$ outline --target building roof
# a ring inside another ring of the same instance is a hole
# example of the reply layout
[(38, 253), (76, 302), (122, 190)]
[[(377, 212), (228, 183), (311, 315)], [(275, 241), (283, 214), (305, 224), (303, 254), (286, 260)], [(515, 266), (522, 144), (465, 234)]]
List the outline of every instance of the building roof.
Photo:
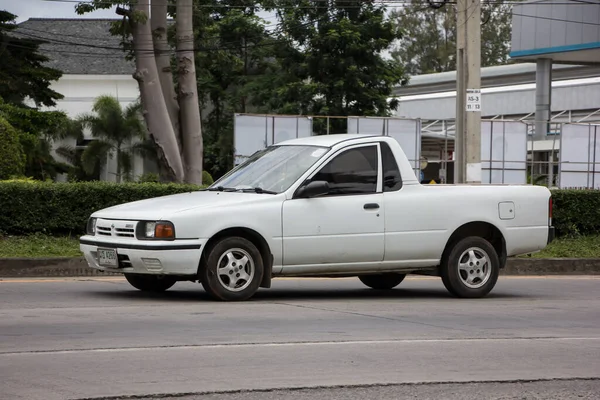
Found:
[(44, 40), (48, 43), (40, 45), (40, 52), (50, 58), (48, 66), (59, 70), (66, 74), (89, 75), (131, 75), (135, 70), (135, 65), (133, 61), (127, 61), (125, 52), (119, 45), (121, 38), (110, 34), (109, 30), (112, 22), (120, 19), (103, 19), (31, 18), (19, 24), (14, 31), (15, 36)]
[[(498, 66), (493, 66), (481, 68), (481, 87), (485, 88), (525, 84), (536, 83), (536, 63), (518, 63)], [(444, 92), (456, 90), (456, 71), (449, 71), (445, 72), (411, 76), (407, 85), (403, 86), (399, 86), (394, 89), (394, 96), (405, 96)], [(599, 76), (599, 70), (598, 66), (586, 66), (576, 65), (554, 64), (552, 68), (552, 76), (554, 81), (594, 77)]]

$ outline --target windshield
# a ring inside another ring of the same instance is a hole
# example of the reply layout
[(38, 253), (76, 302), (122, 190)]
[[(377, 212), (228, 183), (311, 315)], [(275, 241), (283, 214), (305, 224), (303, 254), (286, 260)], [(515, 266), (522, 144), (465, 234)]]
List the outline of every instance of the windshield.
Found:
[(272, 146), (254, 154), (246, 161), (212, 184), (209, 188), (215, 188), (219, 187), (241, 189), (254, 189), (258, 188), (268, 191), (280, 193), (286, 190), (306, 171), (327, 152), (328, 148), (324, 147), (295, 145), (287, 145), (285, 146)]

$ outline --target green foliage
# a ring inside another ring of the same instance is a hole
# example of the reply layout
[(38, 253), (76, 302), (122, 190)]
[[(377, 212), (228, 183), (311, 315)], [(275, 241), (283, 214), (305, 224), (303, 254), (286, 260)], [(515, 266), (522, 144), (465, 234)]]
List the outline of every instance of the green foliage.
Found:
[(588, 235), (590, 236), (567, 237), (559, 238), (548, 245), (545, 249), (540, 252), (531, 254), (530, 257), (535, 258), (600, 258), (600, 235)]
[[(257, 16), (258, 10), (252, 2), (240, 0), (210, 0), (203, 3), (203, 13), (194, 13), (195, 40), (199, 48), (206, 48), (208, 51), (198, 51), (195, 58), (199, 98), (202, 107), (208, 110), (202, 120), (204, 147), (204, 159), (205, 169), (220, 177), (233, 166), (233, 113), (250, 113), (255, 103), (251, 97), (252, 88), (261, 82), (261, 78), (267, 74), (274, 63), (271, 59), (274, 41), (267, 32), (266, 27), (267, 22)], [(172, 31), (170, 37), (171, 45), (175, 46), (174, 36)], [(230, 4), (235, 7), (223, 7), (224, 3)]]
[(18, 132), (23, 151), (26, 159), (23, 174), (41, 180), (54, 179), (58, 173), (69, 171), (69, 166), (54, 159), (51, 153), (51, 141), (63, 138), (69, 135), (72, 123), (64, 112), (54, 111), (41, 111), (23, 106), (8, 104), (0, 101), (0, 116), (6, 119)]
[(198, 190), (200, 187), (193, 185), (148, 183), (123, 183), (119, 184), (103, 182), (58, 183), (42, 182), (35, 183), (27, 182), (0, 182), (0, 202), (2, 209), (0, 216), (0, 230), (7, 234), (27, 234), (31, 233), (60, 234), (80, 234), (84, 232), (87, 219), (92, 213), (98, 210), (123, 203), (161, 196)]
[(203, 169), (202, 176), (202, 181), (203, 185), (210, 185), (214, 183), (214, 181), (211, 175), (208, 171), (204, 170)]
[[(430, 8), (427, 0), (411, 0), (411, 2), (392, 11), (391, 17), (405, 33), (404, 37), (400, 39), (392, 52), (392, 56), (404, 65), (408, 74), (413, 75), (452, 71), (456, 69), (456, 2), (451, 2), (439, 9)], [(502, 0), (491, 2), (482, 3), (482, 23), (481, 30), (482, 34), (481, 63), (482, 67), (507, 64), (510, 49), (511, 31), (511, 13), (513, 0)]]
[(71, 175), (73, 179), (95, 176), (99, 173), (100, 168), (108, 157), (117, 157), (117, 182), (120, 182), (123, 176), (126, 180), (131, 180), (131, 174), (133, 167), (133, 156), (137, 154), (157, 160), (155, 148), (146, 137), (146, 128), (141, 115), (139, 102), (133, 103), (123, 109), (118, 100), (112, 96), (100, 96), (94, 100), (93, 113), (81, 114), (70, 128), (71, 136), (83, 140), (83, 128), (89, 128), (95, 140), (89, 143), (85, 150), (81, 151), (71, 146), (62, 146), (57, 149), (57, 153), (70, 161), (74, 167), (82, 167), (77, 171), (72, 171)]
[[(405, 80), (404, 68), (398, 61), (385, 59), (382, 55), (401, 34), (395, 23), (387, 17), (384, 3), (355, 0), (340, 1), (328, 0), (316, 2), (309, 0), (274, 0), (273, 5), (282, 21), (281, 31), (277, 36), (281, 43), (273, 48), (282, 71), (275, 76), (265, 76), (262, 88), (257, 88), (257, 97), (272, 111), (285, 114), (386, 116), (398, 107), (397, 99), (388, 100), (394, 87)], [(336, 119), (332, 121), (332, 133), (346, 131), (346, 120)], [(314, 129), (320, 132), (321, 126)]]
[(557, 230), (557, 234), (561, 236), (571, 236), (600, 234), (600, 190), (553, 190), (553, 223)]
[(30, 38), (26, 32), (21, 32), (17, 35), (10, 33), (18, 27), (15, 23), (16, 16), (6, 11), (0, 11), (0, 40), (2, 52), (0, 59), (0, 97), (9, 104), (22, 105), (26, 97), (32, 98), (35, 104), (50, 107), (56, 105), (56, 100), (63, 99), (62, 95), (50, 88), (51, 83), (57, 80), (62, 76), (62, 72), (44, 65), (50, 59), (39, 53), (39, 46), (45, 42)]
[(151, 173), (147, 173), (142, 175), (138, 178), (138, 182), (141, 183), (158, 183), (160, 182), (160, 178), (159, 174)]
[(25, 161), (25, 157), (18, 132), (12, 126), (8, 121), (0, 116), (0, 180), (10, 178), (14, 176), (20, 176), (24, 173)]
[(79, 242), (76, 237), (54, 237), (39, 233), (33, 235), (5, 237), (0, 237), (0, 257), (5, 258), (35, 258), (58, 257), (77, 257), (82, 255), (79, 249)]

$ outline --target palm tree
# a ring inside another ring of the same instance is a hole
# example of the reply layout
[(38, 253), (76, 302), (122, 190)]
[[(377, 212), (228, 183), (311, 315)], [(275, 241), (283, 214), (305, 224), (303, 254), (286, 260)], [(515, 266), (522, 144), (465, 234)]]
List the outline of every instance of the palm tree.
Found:
[(87, 113), (76, 118), (82, 128), (89, 128), (94, 139), (81, 154), (81, 164), (85, 172), (90, 174), (109, 157), (116, 157), (117, 168), (116, 177), (117, 182), (121, 182), (122, 177), (126, 180), (130, 180), (133, 167), (133, 154), (153, 157), (156, 153), (153, 145), (146, 137), (146, 127), (140, 115), (141, 104), (138, 100), (123, 109), (116, 98), (108, 95), (97, 97), (92, 108), (93, 113)]

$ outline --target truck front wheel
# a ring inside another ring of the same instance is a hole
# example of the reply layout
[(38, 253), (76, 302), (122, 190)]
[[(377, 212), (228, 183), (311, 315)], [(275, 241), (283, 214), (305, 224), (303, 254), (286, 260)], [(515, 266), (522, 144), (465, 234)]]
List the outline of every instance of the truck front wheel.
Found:
[(486, 239), (479, 237), (467, 237), (454, 244), (449, 253), (442, 262), (441, 269), (441, 274), (443, 283), (447, 290), (456, 297), (467, 298), (478, 298), (486, 296), (494, 287), (498, 279), (500, 262), (498, 255), (493, 246)]
[(162, 292), (167, 290), (173, 286), (177, 282), (173, 277), (157, 275), (128, 274), (124, 274), (127, 281), (135, 288), (142, 291), (149, 292)]
[(385, 274), (373, 275), (363, 275), (359, 276), (359, 280), (364, 284), (369, 287), (380, 290), (385, 290), (392, 289), (403, 281), (406, 275), (405, 274), (391, 273), (383, 273)]
[(263, 276), (264, 266), (261, 253), (253, 243), (243, 237), (225, 237), (206, 250), (205, 261), (199, 272), (201, 282), (206, 292), (215, 299), (225, 301), (237, 301), (246, 300), (253, 296), (259, 287)]

